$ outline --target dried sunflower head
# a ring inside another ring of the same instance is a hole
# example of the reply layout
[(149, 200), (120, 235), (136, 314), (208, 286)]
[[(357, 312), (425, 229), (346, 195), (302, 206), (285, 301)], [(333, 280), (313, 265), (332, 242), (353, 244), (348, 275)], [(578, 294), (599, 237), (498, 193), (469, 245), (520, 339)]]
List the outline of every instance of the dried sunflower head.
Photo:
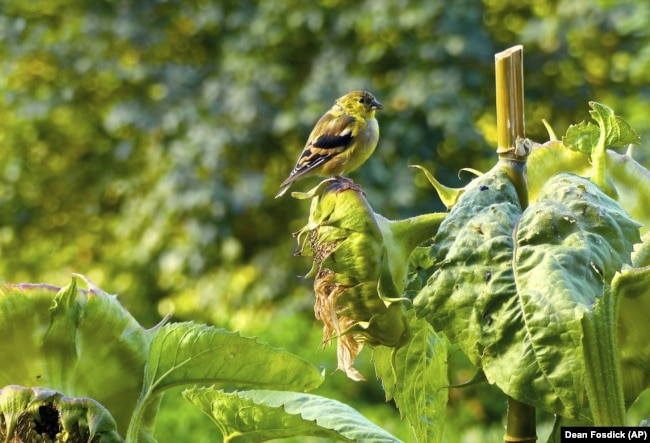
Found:
[(374, 214), (362, 192), (355, 189), (342, 189), (340, 183), (334, 183), (312, 201), (309, 224), (295, 234), (299, 244), (298, 255), (314, 256), (313, 266), (307, 277), (314, 277), (315, 317), (323, 322), (323, 345), (329, 343), (333, 338), (337, 338), (338, 368), (344, 371), (351, 379), (362, 380), (363, 376), (351, 365), (365, 344), (373, 345), (398, 346), (407, 332), (407, 324), (402, 305), (403, 299), (394, 297), (401, 292), (394, 287), (388, 257), (389, 252), (384, 241), (381, 224), (383, 220)]

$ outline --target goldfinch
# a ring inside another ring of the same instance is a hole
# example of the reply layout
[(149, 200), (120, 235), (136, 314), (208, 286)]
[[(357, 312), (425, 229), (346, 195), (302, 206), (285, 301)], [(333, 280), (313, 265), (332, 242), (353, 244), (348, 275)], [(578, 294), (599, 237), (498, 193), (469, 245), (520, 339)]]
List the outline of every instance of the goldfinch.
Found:
[(383, 105), (370, 93), (365, 91), (353, 91), (337, 99), (331, 109), (318, 120), (307, 141), (304, 148), (288, 178), (282, 183), (276, 197), (283, 196), (293, 182), (308, 176), (336, 177), (340, 179), (342, 175), (351, 172), (363, 164), (371, 155), (377, 146), (379, 135), (379, 129), (374, 111), (383, 109)]

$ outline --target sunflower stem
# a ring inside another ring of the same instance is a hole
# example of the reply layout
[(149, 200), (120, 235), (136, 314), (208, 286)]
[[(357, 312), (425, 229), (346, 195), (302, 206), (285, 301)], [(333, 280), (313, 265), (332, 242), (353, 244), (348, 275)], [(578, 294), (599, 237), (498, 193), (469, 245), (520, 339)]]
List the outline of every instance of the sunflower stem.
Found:
[(537, 441), (536, 430), (536, 423), (535, 408), (529, 405), (520, 402), (511, 397), (508, 397), (507, 422), (504, 443), (510, 443), (514, 442), (521, 443), (533, 443)]

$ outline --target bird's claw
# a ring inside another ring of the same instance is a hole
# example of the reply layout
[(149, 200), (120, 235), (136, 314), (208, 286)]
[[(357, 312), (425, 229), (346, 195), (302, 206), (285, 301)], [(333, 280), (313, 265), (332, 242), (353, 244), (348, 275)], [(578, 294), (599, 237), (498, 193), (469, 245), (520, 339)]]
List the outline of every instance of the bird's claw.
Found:
[(362, 187), (353, 182), (354, 181), (346, 177), (341, 176), (337, 176), (333, 178), (335, 178), (336, 182), (342, 184), (336, 191), (337, 195), (338, 194), (347, 190), (352, 190), (356, 192), (361, 193), (365, 198), (365, 193)]

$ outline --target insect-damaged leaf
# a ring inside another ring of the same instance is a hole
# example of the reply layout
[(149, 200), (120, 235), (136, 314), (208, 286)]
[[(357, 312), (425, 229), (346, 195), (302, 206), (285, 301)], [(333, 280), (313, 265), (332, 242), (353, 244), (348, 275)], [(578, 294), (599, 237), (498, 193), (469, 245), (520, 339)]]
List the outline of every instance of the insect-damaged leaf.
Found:
[(513, 185), (501, 170), (496, 168), (470, 184), (441, 227), (430, 251), (435, 262), (428, 284), (414, 300), (418, 315), (425, 317), (438, 330), (444, 331), (452, 341), (457, 341), (475, 364), (483, 369), (489, 381), (496, 384), (508, 395), (518, 400), (564, 416), (576, 417), (580, 415), (584, 391), (584, 363), (581, 320), (583, 315), (589, 315), (597, 298), (602, 296), (604, 287), (629, 259), (633, 244), (639, 240), (638, 224), (630, 219), (619, 205), (588, 180), (571, 174), (559, 174), (550, 179), (540, 192), (537, 202), (521, 212)]

